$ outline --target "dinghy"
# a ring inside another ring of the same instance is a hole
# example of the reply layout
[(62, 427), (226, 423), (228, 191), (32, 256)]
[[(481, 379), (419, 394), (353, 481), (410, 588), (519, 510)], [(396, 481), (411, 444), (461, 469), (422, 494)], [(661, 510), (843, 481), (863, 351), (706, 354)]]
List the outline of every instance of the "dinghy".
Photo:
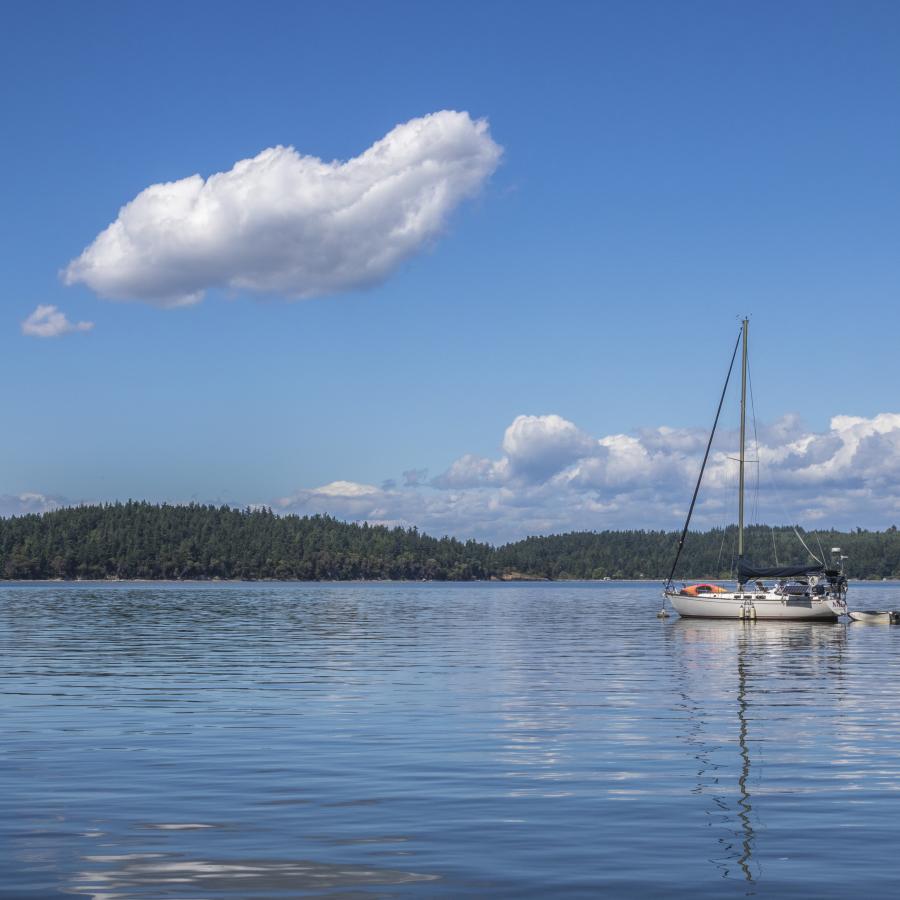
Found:
[(860, 610), (850, 610), (849, 617), (853, 620), (859, 622), (878, 624), (887, 624), (900, 623), (900, 614), (896, 611)]

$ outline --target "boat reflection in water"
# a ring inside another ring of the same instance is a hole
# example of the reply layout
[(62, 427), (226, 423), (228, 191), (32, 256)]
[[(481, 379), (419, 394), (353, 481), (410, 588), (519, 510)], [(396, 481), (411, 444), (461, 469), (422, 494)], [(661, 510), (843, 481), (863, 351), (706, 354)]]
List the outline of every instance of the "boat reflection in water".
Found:
[[(800, 732), (823, 701), (824, 692), (832, 699), (838, 697), (846, 638), (846, 625), (808, 622), (737, 622), (710, 620), (680, 619), (667, 626), (679, 705), (686, 715), (686, 731), (682, 734), (698, 764), (694, 793), (706, 798), (705, 811), (717, 845), (709, 860), (719, 869), (723, 878), (740, 878), (753, 885), (762, 878), (762, 858), (757, 845), (766, 828), (754, 799), (790, 790), (765, 781), (767, 768), (776, 773), (799, 763), (790, 735)], [(778, 848), (769, 846), (766, 857), (778, 856)]]

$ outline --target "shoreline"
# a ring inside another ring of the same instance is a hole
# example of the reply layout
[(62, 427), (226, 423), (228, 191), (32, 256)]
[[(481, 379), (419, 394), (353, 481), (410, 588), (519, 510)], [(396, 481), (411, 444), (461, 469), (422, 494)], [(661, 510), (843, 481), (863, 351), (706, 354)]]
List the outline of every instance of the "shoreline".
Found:
[[(117, 578), (95, 579), (10, 579), (0, 578), (0, 585), (52, 585), (56, 584), (73, 585), (197, 585), (286, 584), (302, 585), (319, 584), (337, 585), (344, 584), (439, 584), (443, 585), (486, 584), (498, 585), (546, 584), (560, 585), (571, 584), (623, 584), (627, 583), (660, 584), (665, 581), (664, 577), (654, 578), (554, 579), (542, 577), (508, 579), (500, 578), (478, 579), (274, 579), (226, 579), (220, 578), (198, 579), (133, 579)], [(900, 584), (900, 578), (850, 579), (854, 584)], [(706, 581), (732, 581), (733, 579), (715, 579), (700, 575), (698, 578), (678, 579), (685, 582)]]
[(0, 585), (31, 584), (192, 584), (392, 584), (526, 584), (547, 583), (554, 584), (577, 583), (614, 583), (637, 582), (658, 583), (665, 579), (659, 578), (585, 579), (555, 579), (539, 576), (522, 578), (501, 578), (497, 577), (478, 579), (279, 579), (273, 578), (243, 579), (239, 578), (151, 579), (104, 578), (96, 579), (69, 579), (57, 578), (35, 579), (18, 579), (0, 578)]

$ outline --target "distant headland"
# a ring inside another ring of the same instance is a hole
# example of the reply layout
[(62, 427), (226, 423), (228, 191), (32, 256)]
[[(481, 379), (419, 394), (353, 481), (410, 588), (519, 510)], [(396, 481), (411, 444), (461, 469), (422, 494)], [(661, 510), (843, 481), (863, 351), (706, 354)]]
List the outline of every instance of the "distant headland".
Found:
[[(0, 519), (0, 580), (337, 580), (534, 580), (662, 578), (667, 574), (678, 535), (675, 531), (639, 530), (583, 532), (531, 537), (501, 546), (447, 537), (435, 538), (411, 528), (349, 523), (326, 516), (278, 515), (267, 509), (236, 509), (228, 506), (156, 504), (133, 502), (75, 506), (44, 513)], [(874, 579), (900, 577), (900, 533), (895, 526), (881, 532), (869, 530), (801, 532), (813, 551), (839, 544), (848, 556), (847, 571), (851, 577)], [(728, 578), (732, 572), (736, 529), (730, 527), (689, 534), (677, 573), (680, 578)], [(808, 558), (790, 527), (756, 525), (746, 530), (747, 553), (754, 559), (804, 563)]]

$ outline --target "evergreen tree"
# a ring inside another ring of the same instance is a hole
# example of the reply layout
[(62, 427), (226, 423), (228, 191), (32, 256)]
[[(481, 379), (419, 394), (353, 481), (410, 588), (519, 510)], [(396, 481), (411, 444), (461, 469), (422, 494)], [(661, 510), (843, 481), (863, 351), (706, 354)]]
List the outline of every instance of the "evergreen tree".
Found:
[[(678, 537), (676, 532), (636, 530), (573, 533), (526, 539), (497, 548), (475, 541), (431, 537), (411, 528), (346, 523), (327, 516), (278, 516), (268, 509), (236, 509), (224, 506), (154, 504), (133, 502), (66, 508), (43, 514), (0, 519), (0, 577), (7, 579), (275, 579), (292, 580), (403, 579), (466, 580), (525, 576), (554, 579), (664, 577), (668, 574)], [(900, 577), (900, 533), (894, 525), (882, 533), (858, 528), (850, 532), (800, 532), (808, 546), (820, 555), (835, 545), (848, 555), (847, 573), (856, 578)], [(735, 563), (736, 527), (689, 533), (676, 576), (684, 579), (733, 577)], [(752, 526), (745, 531), (746, 557), (760, 564), (800, 564), (810, 560), (791, 527)]]

